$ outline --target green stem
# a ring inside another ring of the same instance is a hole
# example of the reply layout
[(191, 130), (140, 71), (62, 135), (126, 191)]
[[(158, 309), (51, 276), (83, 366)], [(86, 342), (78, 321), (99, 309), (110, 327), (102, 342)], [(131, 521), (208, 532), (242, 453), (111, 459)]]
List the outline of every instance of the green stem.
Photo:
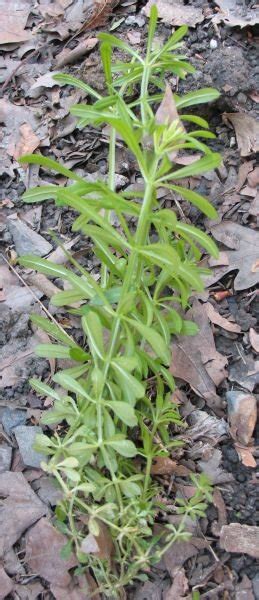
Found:
[[(109, 167), (108, 176), (108, 184), (109, 188), (113, 191), (115, 190), (115, 161), (116, 139), (116, 130), (113, 128), (111, 128), (110, 137), (109, 148), (108, 163)], [(102, 263), (101, 272), (101, 287), (106, 288), (108, 283), (108, 269), (106, 265)], [(107, 221), (110, 221), (110, 217), (111, 211), (105, 211), (105, 217)]]

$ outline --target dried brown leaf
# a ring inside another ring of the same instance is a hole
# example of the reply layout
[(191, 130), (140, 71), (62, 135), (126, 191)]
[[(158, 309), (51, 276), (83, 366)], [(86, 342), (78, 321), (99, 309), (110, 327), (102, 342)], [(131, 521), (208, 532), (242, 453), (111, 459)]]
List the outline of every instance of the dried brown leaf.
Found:
[(169, 25), (187, 25), (190, 27), (195, 27), (197, 23), (201, 23), (205, 18), (203, 14), (202, 9), (194, 6), (185, 5), (179, 0), (149, 0), (143, 10), (143, 11), (148, 17), (150, 14), (151, 6), (156, 3), (159, 15), (163, 22)]
[(72, 50), (65, 48), (57, 55), (57, 59), (55, 65), (55, 69), (59, 69), (68, 64), (72, 64), (80, 59), (97, 45), (98, 41), (99, 40), (95, 37), (91, 38), (87, 38), (80, 43)]
[(202, 304), (195, 300), (192, 308), (187, 314), (187, 318), (196, 322), (200, 329), (197, 335), (192, 337), (180, 336), (177, 339), (172, 345), (172, 360), (171, 371), (174, 376), (188, 382), (197, 393), (206, 400), (209, 406), (218, 409), (221, 405), (221, 399), (216, 393), (216, 385), (218, 385), (225, 379), (226, 375), (225, 367), (227, 364), (227, 358), (217, 352), (214, 341), (208, 318)]
[(163, 597), (163, 600), (176, 600), (184, 598), (186, 598), (186, 593), (187, 593), (189, 589), (188, 580), (186, 577), (184, 569), (182, 568), (177, 571), (174, 577), (172, 586), (167, 591)]
[(0, 492), (1, 500), (0, 523), (0, 556), (11, 548), (19, 539), (22, 534), (34, 523), (47, 512), (47, 507), (40, 501), (27, 482), (22, 473), (5, 472), (0, 475)]
[(99, 532), (98, 536), (95, 536), (90, 533), (86, 536), (82, 542), (81, 547), (82, 551), (87, 554), (94, 554), (100, 558), (106, 560), (110, 560), (111, 556), (113, 552), (113, 542), (107, 527), (104, 523), (98, 521)]
[(247, 445), (251, 443), (253, 434), (255, 428), (257, 417), (257, 403), (254, 395), (232, 390), (226, 393), (226, 397), (228, 404), (228, 411), (230, 426), (230, 432), (234, 440), (242, 444)]
[(234, 128), (236, 136), (238, 148), (239, 148), (241, 156), (248, 156), (251, 154), (259, 151), (259, 122), (254, 119), (251, 115), (244, 113), (223, 113), (223, 119), (227, 124), (231, 123)]
[(153, 461), (151, 472), (154, 475), (170, 475), (174, 473), (176, 469), (177, 465), (177, 463), (169, 458), (170, 457), (162, 456), (157, 456)]
[(238, 177), (236, 187), (236, 191), (240, 191), (246, 180), (248, 175), (253, 169), (254, 161), (246, 161), (240, 165), (238, 173)]
[(221, 316), (216, 310), (210, 302), (208, 302), (203, 305), (209, 318), (209, 319), (213, 324), (217, 325), (227, 331), (236, 333), (240, 333), (241, 331), (241, 326), (235, 323), (231, 322), (227, 319)]
[(259, 558), (259, 527), (254, 526), (250, 526), (238, 523), (231, 523), (231, 524), (223, 526), (220, 533), (220, 547), (228, 552), (247, 554), (255, 558)]
[(5, 0), (0, 0), (0, 12), (1, 16), (0, 25), (0, 44), (21, 43), (31, 38), (31, 32), (25, 28), (32, 6), (30, 3), (25, 0), (16, 0), (10, 3)]
[(257, 232), (249, 227), (245, 227), (234, 222), (229, 221), (225, 221), (211, 228), (211, 232), (215, 239), (232, 249), (232, 251), (225, 251), (230, 265), (218, 269), (205, 279), (206, 283), (206, 287), (213, 284), (226, 274), (234, 270), (240, 271), (235, 278), (234, 285), (236, 290), (243, 290), (253, 286), (259, 283), (259, 270), (256, 265), (259, 257), (259, 237)]
[(258, 22), (258, 15), (256, 9), (256, 4), (250, 8), (246, 5), (244, 9), (244, 4), (236, 2), (238, 0), (215, 0), (216, 3), (221, 10), (213, 17), (213, 22), (218, 23), (222, 21), (227, 25), (231, 27), (235, 27), (238, 26), (242, 27), (256, 25)]
[(67, 540), (64, 535), (54, 528), (47, 518), (41, 518), (26, 534), (25, 545), (26, 543), (26, 552), (25, 561), (33, 573), (39, 575), (49, 582), (62, 587), (68, 586), (72, 580), (68, 571), (78, 563), (74, 555), (71, 555), (69, 559), (63, 559), (60, 555), (61, 551)]
[(14, 149), (13, 154), (14, 160), (18, 160), (21, 155), (31, 153), (38, 147), (40, 143), (40, 139), (34, 132), (30, 124), (29, 123), (25, 123), (19, 127), (20, 136)]
[(240, 459), (244, 466), (252, 468), (256, 468), (257, 464), (253, 455), (255, 451), (255, 447), (252, 446), (248, 447), (250, 446), (245, 447), (239, 444), (235, 443), (234, 445), (238, 455)]

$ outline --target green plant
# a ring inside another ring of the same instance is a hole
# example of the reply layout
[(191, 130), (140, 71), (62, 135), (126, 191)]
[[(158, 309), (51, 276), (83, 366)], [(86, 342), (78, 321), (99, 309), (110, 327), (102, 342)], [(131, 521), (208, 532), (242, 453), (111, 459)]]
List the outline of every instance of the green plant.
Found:
[[(164, 544), (159, 544), (160, 535), (152, 538), (152, 526), (161, 506), (158, 499), (159, 486), (151, 476), (152, 463), (157, 456), (164, 457), (180, 442), (172, 439), (172, 431), (183, 425), (176, 406), (171, 399), (174, 382), (170, 372), (170, 339), (173, 334), (195, 335), (197, 328), (195, 323), (185, 320), (183, 314), (192, 293), (203, 289), (200, 246), (216, 257), (217, 249), (213, 241), (198, 228), (179, 221), (173, 210), (159, 207), (157, 189), (164, 187), (182, 196), (212, 219), (216, 214), (208, 200), (178, 182), (182, 178), (199, 174), (219, 166), (221, 158), (197, 138), (212, 138), (206, 120), (192, 114), (177, 114), (180, 109), (218, 98), (218, 91), (209, 88), (180, 96), (173, 95), (164, 82), (166, 74), (172, 72), (180, 77), (193, 70), (183, 55), (175, 55), (188, 28), (180, 27), (161, 48), (154, 41), (157, 13), (154, 5), (151, 12), (146, 54), (144, 58), (121, 40), (109, 34), (100, 34), (101, 54), (108, 93), (104, 98), (85, 83), (66, 75), (55, 77), (59, 82), (83, 88), (92, 98), (93, 104), (78, 104), (70, 111), (79, 118), (79, 126), (108, 124), (110, 128), (108, 181), (88, 182), (59, 163), (39, 155), (24, 156), (21, 161), (38, 164), (55, 171), (74, 181), (72, 185), (62, 187), (51, 185), (29, 190), (24, 196), (26, 203), (54, 199), (59, 206), (68, 206), (79, 213), (73, 225), (73, 231), (82, 231), (93, 242), (93, 251), (100, 261), (100, 277), (98, 281), (68, 253), (67, 257), (74, 267), (73, 271), (44, 259), (29, 255), (20, 259), (20, 264), (68, 282), (69, 286), (53, 296), (51, 303), (81, 317), (84, 340), (81, 346), (56, 322), (34, 315), (32, 321), (47, 332), (56, 343), (39, 345), (37, 352), (40, 356), (73, 359), (76, 366), (58, 372), (52, 379), (64, 392), (33, 379), (30, 384), (38, 393), (53, 398), (55, 407), (43, 417), (43, 424), (60, 424), (53, 436), (38, 435), (37, 449), (50, 457), (44, 468), (55, 476), (64, 492), (64, 498), (55, 511), (59, 525), (69, 538), (64, 555), (75, 549), (80, 562), (92, 568), (100, 590), (105, 594), (118, 596), (122, 587), (144, 573), (175, 540), (188, 537), (184, 527), (186, 516), (197, 517), (203, 514), (210, 497), (210, 485), (204, 476), (192, 478), (197, 491), (190, 500), (175, 502), (175, 509), (183, 518), (178, 528), (168, 525), (162, 536)], [(137, 162), (143, 181), (143, 192), (115, 192), (115, 154), (116, 136), (120, 137)], [(198, 151), (202, 157), (183, 167), (177, 167), (176, 156), (182, 151)], [(112, 63), (112, 47), (130, 56), (130, 60)], [(110, 553), (103, 553), (102, 543), (103, 535), (110, 544)], [(111, 211), (115, 212), (119, 222), (118, 228), (111, 225)], [(93, 549), (93, 539), (100, 543), (100, 553)], [(190, 129), (193, 123), (199, 129)]]

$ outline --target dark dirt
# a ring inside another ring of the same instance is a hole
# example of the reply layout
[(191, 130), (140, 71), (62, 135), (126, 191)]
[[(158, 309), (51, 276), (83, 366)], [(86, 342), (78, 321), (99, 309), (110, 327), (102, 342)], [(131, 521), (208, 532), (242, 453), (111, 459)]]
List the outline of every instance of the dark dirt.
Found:
[[(222, 153), (224, 168), (209, 179), (202, 176), (195, 190), (208, 196), (216, 207), (221, 208), (223, 192), (235, 186), (240, 165), (247, 159), (241, 159), (236, 146), (234, 133), (222, 120), (222, 112), (242, 111), (255, 117), (257, 105), (252, 96), (258, 86), (259, 73), (257, 64), (254, 29), (250, 28), (239, 29), (220, 24), (215, 28), (209, 19), (191, 30), (185, 42), (187, 55), (197, 72), (179, 83), (179, 93), (213, 85), (221, 91), (221, 98), (211, 106), (200, 106), (194, 111), (208, 119), (212, 130), (218, 135), (212, 143), (214, 148)], [(203, 538), (207, 538), (209, 547), (183, 562), (190, 589), (198, 589), (203, 599), (216, 598), (230, 600), (245, 598), (259, 600), (258, 564), (251, 556), (225, 552), (220, 548), (214, 525), (219, 519), (218, 509), (211, 505), (200, 525)], [(50, 146), (44, 153), (61, 159), (69, 167), (85, 173), (107, 174), (107, 143), (90, 128), (86, 132), (75, 129), (67, 115), (58, 123), (59, 110), (69, 93), (68, 88), (62, 88), (56, 100), (54, 93), (45, 88), (36, 103), (40, 118), (49, 122)], [(234, 478), (230, 482), (218, 484), (227, 513), (227, 523), (237, 522), (249, 525), (259, 525), (256, 501), (258, 484), (256, 469), (247, 467), (242, 464), (230, 437), (226, 437), (218, 446), (222, 452), (221, 468)], [(221, 315), (232, 315), (242, 330), (242, 334), (232, 334), (215, 326), (213, 328), (217, 350), (229, 358), (229, 370), (234, 362), (253, 355), (247, 332), (258, 323), (259, 303), (255, 291), (250, 289), (240, 293), (234, 292), (232, 272), (212, 288), (218, 290), (230, 289), (232, 295), (217, 305)], [(5, 217), (16, 212), (24, 216), (28, 210), (20, 197), (27, 187), (28, 177), (15, 163), (13, 174), (7, 171), (1, 175), (0, 206), (0, 251), (12, 261), (15, 256), (10, 234)], [(25, 407), (38, 406), (28, 384), (28, 377), (37, 376), (47, 379), (49, 372), (49, 362), (31, 355), (22, 364), (15, 366), (16, 384), (0, 388), (0, 407)], [(18, 313), (0, 303), (0, 355), (6, 361), (9, 344), (14, 343), (15, 353), (23, 352), (33, 334), (29, 318), (30, 309)], [(6, 561), (5, 567), (8, 574), (12, 576), (17, 589), (8, 596), (8, 600), (54, 599), (45, 580), (41, 580), (41, 589), (31, 593), (29, 586), (35, 582), (35, 576), (23, 563), (24, 542), (22, 537), (16, 548), (16, 567)], [(65, 241), (70, 240), (74, 215), (67, 209), (58, 209), (51, 203), (43, 204), (39, 232), (56, 247), (48, 233), (49, 229), (53, 230)], [(151, 571), (149, 582), (129, 590), (128, 597), (134, 600), (175, 600), (167, 594), (171, 579), (163, 563)], [(43, 52), (37, 57), (27, 61), (26, 72), (38, 64), (40, 69), (36, 76), (25, 78), (23, 68), (11, 81), (3, 95), (13, 103), (33, 105), (35, 101), (26, 95), (32, 79), (49, 70), (44, 65), (45, 56)], [(116, 8), (114, 21), (126, 17), (115, 32), (124, 38), (129, 30), (141, 32), (141, 47), (145, 41), (146, 27), (137, 23), (145, 20), (140, 11), (145, 2), (138, 2)], [(103, 83), (98, 55), (95, 51), (65, 71), (80, 77), (101, 91)], [(250, 199), (242, 195), (239, 203), (234, 203), (224, 217), (255, 229), (257, 219), (248, 213)], [(120, 148), (117, 158), (117, 174), (125, 176), (124, 187), (136, 181), (135, 165)], [(89, 270), (97, 269), (88, 240), (81, 240), (74, 246), (74, 250)], [(30, 179), (34, 185), (55, 180), (48, 172), (32, 168)], [(200, 214), (195, 208), (183, 203), (184, 217), (195, 223), (202, 223)], [(203, 400), (199, 398), (180, 381), (178, 386), (187, 393), (193, 404), (209, 412)], [(47, 65), (64, 43), (56, 39), (48, 46)], [(160, 23), (157, 36), (163, 41), (171, 33), (171, 27)], [(226, 391), (233, 388), (233, 383), (226, 378), (217, 390), (224, 400)], [(239, 591), (239, 586), (245, 576), (251, 581), (251, 593)], [(27, 472), (15, 453), (11, 470)], [(214, 9), (216, 3), (199, 1), (185, 3)], [(28, 412), (27, 424), (38, 424), (38, 415)], [(176, 477), (176, 485), (187, 484), (184, 478)], [(15, 58), (15, 49), (8, 52), (8, 57)], [(246, 1), (243, 7), (253, 6), (254, 2)], [(188, 459), (184, 462), (195, 467), (195, 462)], [(67, 47), (73, 48), (76, 42), (72, 41)], [(0, 267), (5, 264), (0, 255)], [(47, 307), (48, 303), (43, 295), (42, 300)], [(13, 437), (10, 444), (15, 447)], [(235, 389), (241, 388), (237, 383)]]

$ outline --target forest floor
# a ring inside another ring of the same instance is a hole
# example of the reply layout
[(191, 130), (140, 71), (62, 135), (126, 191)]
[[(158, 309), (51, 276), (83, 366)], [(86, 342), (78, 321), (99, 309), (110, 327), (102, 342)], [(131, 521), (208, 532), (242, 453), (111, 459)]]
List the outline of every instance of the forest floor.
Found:
[[(203, 87), (216, 87), (222, 95), (215, 103), (196, 107), (195, 113), (207, 119), (217, 136), (211, 146), (222, 154), (222, 165), (218, 170), (184, 181), (189, 187), (208, 197), (218, 211), (218, 220), (213, 222), (203, 218), (197, 209), (168, 195), (161, 197), (162, 206), (172, 207), (185, 222), (198, 224), (219, 242), (220, 259), (209, 263), (212, 269), (205, 293), (194, 298), (189, 313), (201, 328), (196, 338), (172, 341), (172, 371), (177, 383), (175, 396), (188, 427), (183, 432), (184, 448), (156, 470), (164, 489), (164, 500), (170, 504), (177, 495), (188, 496), (192, 491), (187, 479), (191, 472), (206, 472), (214, 485), (213, 502), (199, 523), (189, 523), (192, 540), (175, 544), (165, 555), (164, 560), (149, 573), (149, 581), (127, 590), (127, 597), (136, 600), (174, 600), (191, 597), (193, 591), (198, 590), (202, 599), (259, 600), (258, 548), (259, 543), (258, 513), (256, 509), (258, 482), (257, 459), (259, 455), (255, 427), (259, 371), (258, 367), (259, 335), (256, 331), (259, 313), (257, 285), (259, 278), (258, 191), (259, 171), (254, 158), (259, 145), (256, 118), (258, 99), (258, 68), (256, 56), (256, 1), (234, 0), (157, 0), (160, 15), (157, 39), (163, 44), (174, 27), (186, 23), (191, 27), (184, 43), (184, 51), (197, 71), (180, 82), (172, 76), (169, 81), (173, 91), (185, 92)], [(61, 284), (18, 267), (15, 260), (19, 255), (36, 252), (62, 264), (66, 258), (49, 233), (53, 230), (65, 246), (93, 273), (98, 269), (89, 241), (71, 232), (74, 216), (70, 210), (49, 203), (25, 205), (21, 194), (30, 187), (48, 182), (65, 183), (64, 176), (54, 176), (38, 166), (20, 166), (17, 159), (24, 153), (38, 151), (93, 179), (107, 174), (107, 136), (91, 127), (79, 131), (68, 108), (86, 97), (84, 92), (57, 85), (52, 78), (53, 71), (71, 73), (102, 91), (103, 85), (96, 34), (101, 30), (112, 31), (140, 50), (145, 46), (150, 2), (119, 2), (101, 15), (92, 1), (73, 0), (41, 1), (19, 0), (11, 4), (7, 15), (6, 2), (0, 0), (2, 19), (0, 26), (0, 81), (2, 88), (0, 103), (0, 180), (0, 497), (0, 599), (21, 600), (83, 600), (82, 580), (73, 575), (74, 562), (62, 561), (59, 554), (65, 539), (50, 525), (60, 494), (50, 478), (40, 468), (41, 457), (33, 450), (34, 435), (39, 431), (41, 412), (49, 408), (49, 399), (41, 399), (29, 388), (28, 377), (37, 376), (47, 380), (61, 362), (36, 358), (34, 348), (43, 334), (33, 329), (29, 318), (32, 311), (42, 314), (42, 304), (64, 327), (78, 329), (78, 322), (50, 304), (50, 297)], [(125, 189), (138, 183), (139, 175), (131, 158), (119, 143), (116, 154), (116, 180), (118, 188)]]

